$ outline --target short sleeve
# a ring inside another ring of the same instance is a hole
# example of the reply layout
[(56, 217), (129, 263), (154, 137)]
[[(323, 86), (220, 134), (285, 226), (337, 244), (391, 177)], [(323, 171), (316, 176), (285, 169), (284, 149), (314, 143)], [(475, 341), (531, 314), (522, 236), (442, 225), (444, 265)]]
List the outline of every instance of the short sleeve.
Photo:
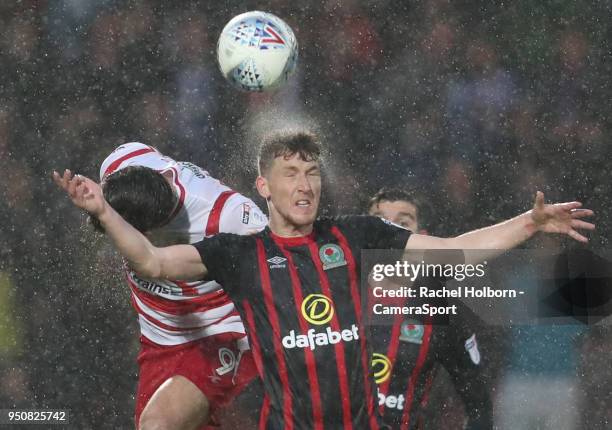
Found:
[(445, 367), (454, 383), (457, 392), (462, 398), (468, 417), (467, 428), (492, 428), (493, 418), (490, 391), (491, 383), (484, 368), (486, 360), (481, 354), (478, 342), (477, 332), (482, 332), (482, 327), (479, 323), (479, 318), (465, 305), (460, 305), (458, 300), (452, 302), (458, 304), (459, 309), (458, 313), (448, 326), (439, 327), (447, 333), (439, 339), (440, 345), (436, 358)]
[(231, 296), (240, 284), (241, 263), (246, 260), (241, 254), (245, 249), (245, 242), (250, 237), (222, 233), (210, 238), (206, 238), (201, 241), (193, 244), (199, 253), (203, 263), (206, 266), (208, 273), (207, 279), (214, 280), (218, 282)]
[(449, 300), (448, 304), (452, 304), (457, 306), (457, 314), (452, 316), (445, 326), (440, 326), (443, 336), (443, 345), (437, 358), (445, 367), (453, 378), (458, 381), (465, 379), (468, 381), (476, 381), (479, 373), (482, 371), (482, 357), (478, 342), (479, 340), (477, 333), (482, 332), (482, 322), (478, 317), (467, 305), (458, 300)]
[(411, 234), (410, 230), (378, 217), (370, 216), (361, 215), (357, 216), (342, 217), (339, 219), (342, 224), (353, 230), (354, 236), (361, 239), (359, 244), (361, 249), (383, 249), (400, 250), (404, 249)]
[(223, 233), (248, 234), (252, 234), (260, 231), (264, 229), (268, 222), (267, 218), (252, 200), (240, 194), (235, 194), (227, 201), (222, 211), (220, 220), (219, 231)]
[(413, 232), (403, 227), (379, 217), (367, 217), (369, 220), (369, 225), (366, 231), (367, 234), (366, 239), (368, 249), (404, 249), (410, 236)]

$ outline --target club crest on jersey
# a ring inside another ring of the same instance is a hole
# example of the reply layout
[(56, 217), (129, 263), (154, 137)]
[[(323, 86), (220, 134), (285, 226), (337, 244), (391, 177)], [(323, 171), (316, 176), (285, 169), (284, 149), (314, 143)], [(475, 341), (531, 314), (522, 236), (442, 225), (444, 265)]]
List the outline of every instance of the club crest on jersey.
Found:
[(321, 261), (323, 265), (323, 269), (326, 270), (346, 265), (347, 263), (342, 249), (338, 245), (334, 244), (325, 244), (320, 248), (319, 252), (319, 256)]
[(267, 261), (272, 264), (268, 267), (270, 267), (270, 269), (280, 268), (284, 268), (286, 267), (285, 263), (288, 259), (279, 256), (275, 256), (273, 257), (268, 259)]
[(242, 223), (245, 224), (249, 224), (250, 216), (250, 212), (251, 208), (249, 204), (245, 203), (243, 203), (242, 206)]
[(419, 323), (415, 320), (406, 320), (401, 323), (400, 329), (400, 334), (399, 339), (406, 342), (418, 344), (422, 344), (422, 340), (424, 335), (424, 329), (423, 325)]
[(465, 348), (469, 355), (473, 363), (477, 365), (480, 364), (481, 357), (476, 339), (476, 335), (474, 334), (465, 341)]

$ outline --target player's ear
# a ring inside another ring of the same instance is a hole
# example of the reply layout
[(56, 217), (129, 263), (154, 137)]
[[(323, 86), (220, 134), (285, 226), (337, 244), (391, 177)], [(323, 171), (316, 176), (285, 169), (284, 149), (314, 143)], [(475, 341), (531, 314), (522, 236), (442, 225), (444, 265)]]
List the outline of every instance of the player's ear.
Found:
[(172, 171), (173, 170), (166, 170), (162, 172), (161, 173), (163, 177), (172, 185), (172, 184), (174, 180), (174, 175)]
[(266, 178), (262, 176), (258, 176), (256, 180), (256, 187), (258, 191), (258, 192), (264, 199), (268, 200), (270, 196), (270, 193), (267, 179)]

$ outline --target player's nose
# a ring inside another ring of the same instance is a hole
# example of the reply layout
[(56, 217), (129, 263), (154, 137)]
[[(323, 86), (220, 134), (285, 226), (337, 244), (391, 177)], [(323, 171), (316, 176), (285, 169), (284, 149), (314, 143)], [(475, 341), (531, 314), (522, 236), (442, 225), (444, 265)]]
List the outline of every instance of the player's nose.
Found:
[(298, 191), (305, 192), (303, 193), (308, 193), (312, 191), (312, 187), (309, 180), (308, 176), (304, 174), (300, 174), (302, 175), (299, 175), (298, 186)]

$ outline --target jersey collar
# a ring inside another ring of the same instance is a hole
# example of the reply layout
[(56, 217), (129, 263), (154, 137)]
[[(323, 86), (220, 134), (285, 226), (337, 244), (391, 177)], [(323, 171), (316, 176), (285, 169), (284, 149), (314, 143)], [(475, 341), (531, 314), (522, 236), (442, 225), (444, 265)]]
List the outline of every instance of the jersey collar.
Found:
[(287, 246), (297, 246), (306, 245), (315, 242), (315, 235), (314, 228), (312, 232), (305, 236), (286, 237), (280, 236), (272, 232), (267, 225), (266, 229), (274, 242), (280, 245)]

